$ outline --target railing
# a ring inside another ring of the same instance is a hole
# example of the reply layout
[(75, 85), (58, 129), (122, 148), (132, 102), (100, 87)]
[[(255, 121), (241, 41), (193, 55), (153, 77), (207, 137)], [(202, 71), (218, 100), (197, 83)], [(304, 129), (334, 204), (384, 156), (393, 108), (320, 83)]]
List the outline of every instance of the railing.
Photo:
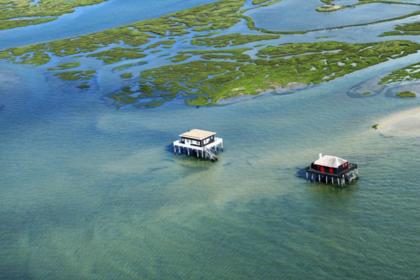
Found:
[(211, 161), (212, 160), (216, 160), (218, 159), (216, 155), (209, 149), (205, 147), (204, 146), (204, 150), (208, 155)]

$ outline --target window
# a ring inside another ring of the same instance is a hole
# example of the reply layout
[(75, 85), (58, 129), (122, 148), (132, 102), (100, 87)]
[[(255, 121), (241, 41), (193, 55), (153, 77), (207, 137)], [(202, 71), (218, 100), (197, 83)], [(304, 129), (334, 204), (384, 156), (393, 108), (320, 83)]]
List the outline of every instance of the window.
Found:
[(195, 140), (191, 140), (191, 145), (198, 146), (200, 146), (200, 141)]

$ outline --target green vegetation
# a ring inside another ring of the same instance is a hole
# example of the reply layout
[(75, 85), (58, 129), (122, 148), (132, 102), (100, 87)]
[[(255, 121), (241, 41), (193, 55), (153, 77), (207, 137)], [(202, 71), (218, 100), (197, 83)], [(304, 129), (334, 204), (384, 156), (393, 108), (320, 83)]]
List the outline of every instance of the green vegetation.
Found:
[(122, 71), (127, 69), (130, 68), (138, 66), (141, 66), (147, 64), (147, 62), (145, 61), (139, 61), (139, 62), (123, 64), (124, 65), (117, 66), (112, 69), (112, 71)]
[(250, 58), (251, 57), (243, 53), (251, 49), (246, 48), (237, 48), (239, 49), (219, 50), (197, 50), (180, 52), (177, 56), (173, 57), (172, 60), (182, 61), (193, 56), (197, 56), (202, 59), (209, 60), (232, 60), (245, 62), (249, 61)]
[(246, 0), (225, 0), (189, 9), (156, 19), (146, 21), (135, 24), (136, 27), (141, 27), (142, 30), (165, 36), (163, 35), (180, 35), (189, 33), (188, 29), (190, 28), (194, 31), (208, 31), (220, 29), (225, 29), (239, 22), (240, 18), (240, 10)]
[(70, 62), (66, 63), (62, 63), (58, 65), (55, 67), (48, 68), (48, 70), (52, 71), (55, 70), (63, 70), (75, 68), (80, 67), (80, 62)]
[(24, 54), (14, 61), (17, 63), (27, 64), (31, 64), (37, 66), (39, 66), (48, 63), (51, 59), (49, 55), (45, 53), (37, 52), (29, 52)]
[(408, 35), (420, 35), (420, 22), (413, 22), (415, 23), (410, 23), (396, 26), (394, 31), (385, 32), (381, 35), (384, 36), (389, 36)]
[[(57, 56), (62, 57), (89, 52), (93, 52), (110, 44), (120, 42), (124, 42), (131, 46), (136, 46), (147, 42), (150, 35), (145, 34), (137, 31), (122, 28), (118, 28), (102, 32), (69, 39), (54, 41), (47, 43), (9, 49), (4, 51), (0, 51), (0, 57), (6, 58), (14, 62), (40, 65), (48, 63), (50, 59), (50, 53)], [(28, 55), (38, 57), (42, 56), (44, 59), (35, 63), (24, 58)], [(98, 58), (107, 58), (112, 59), (113, 55), (105, 51), (98, 54)], [(120, 55), (121, 48), (114, 48), (118, 53), (116, 57)]]
[(262, 3), (269, 1), (267, 0), (252, 0), (252, 4), (255, 5), (264, 4)]
[(87, 83), (81, 83), (83, 84), (79, 84), (77, 87), (82, 90), (85, 90), (90, 88), (90, 85)]
[(378, 3), (395, 4), (412, 5), (416, 6), (420, 6), (420, 4), (408, 1), (402, 0), (359, 0), (359, 2), (355, 5), (359, 5), (373, 3)]
[(4, 20), (0, 20), (0, 30), (10, 29), (14, 28), (27, 26), (32, 25), (40, 24), (56, 20), (58, 18), (54, 17), (46, 17), (48, 18), (44, 18), (24, 19), (16, 19)]
[(127, 73), (122, 73), (120, 76), (121, 78), (126, 79), (131, 79), (133, 76), (134, 75), (130, 72), (125, 72)]
[[(376, 64), (416, 52), (419, 48), (418, 44), (406, 41), (388, 41), (379, 43), (361, 44), (352, 44), (336, 42), (299, 43), (265, 47), (259, 50), (253, 58), (246, 53), (251, 49), (243, 48), (215, 50), (194, 50), (175, 53), (170, 59), (174, 64), (147, 70), (141, 73), (138, 84), (123, 88), (109, 96), (119, 105), (131, 104), (142, 107), (155, 107), (179, 97), (184, 99), (187, 104), (199, 106), (216, 104), (223, 99), (244, 95), (253, 95), (279, 88), (288, 89), (291, 83), (298, 83), (307, 85), (321, 83)], [(16, 63), (43, 65), (49, 63), (53, 56), (64, 57), (66, 61), (75, 57), (89, 57), (101, 60), (106, 64), (113, 64), (126, 60), (139, 59), (147, 56), (143, 51), (151, 49), (147, 53), (158, 52), (160, 48), (170, 48), (177, 40), (177, 36), (200, 32), (192, 41), (193, 45), (219, 48), (242, 45), (247, 43), (277, 39), (280, 35), (272, 34), (238, 34), (216, 35), (220, 30), (227, 29), (245, 18), (250, 28), (257, 29), (251, 18), (244, 16), (246, 0), (221, 0), (215, 2), (154, 19), (142, 21), (125, 26), (78, 37), (0, 51), (0, 59), (7, 59)], [(78, 62), (67, 62), (48, 69), (54, 71), (74, 69), (53, 74), (63, 80), (76, 81), (88, 81), (96, 74), (94, 70), (73, 70), (82, 65)], [(124, 71), (129, 68), (144, 65), (145, 61), (131, 62), (116, 66), (111, 70), (126, 72), (119, 75), (123, 79), (134, 78), (133, 71), (128, 72)], [(252, 5), (268, 5), (276, 2), (269, 0), (253, 0)], [(83, 90), (89, 87), (89, 83), (82, 83), (77, 86)], [(171, 55), (165, 51), (162, 56)]]
[(149, 49), (153, 49), (159, 47), (159, 46), (163, 46), (164, 48), (168, 48), (172, 46), (176, 41), (172, 39), (173, 40), (167, 40), (159, 41), (150, 45), (146, 48), (145, 49), (145, 50)]
[(204, 38), (196, 38), (192, 40), (192, 44), (200, 46), (221, 47), (235, 46), (258, 41), (278, 39), (281, 36), (277, 35), (253, 35), (249, 34), (247, 35), (236, 33), (232, 34), (224, 35), (214, 37)]
[(372, 128), (376, 130), (379, 128), (379, 124), (376, 124), (372, 125)]
[(127, 87), (124, 87), (118, 92), (110, 96), (117, 104), (121, 104), (125, 105), (132, 104), (136, 102), (136, 98), (131, 96), (134, 92), (132, 91), (130, 87), (126, 86)]
[(396, 82), (409, 81), (420, 80), (420, 63), (416, 63), (402, 69), (397, 70), (389, 74), (381, 79), (380, 84), (387, 84)]
[(267, 6), (275, 3), (281, 1), (279, 0), (252, 0), (252, 4), (255, 5)]
[(85, 71), (72, 71), (56, 73), (55, 75), (63, 80), (71, 81), (84, 80), (90, 80), (96, 73), (96, 71), (92, 70), (87, 70)]
[(339, 10), (344, 8), (346, 6), (338, 5), (326, 5), (322, 6), (318, 7), (317, 6), (316, 11), (321, 12), (331, 12)]
[(192, 56), (186, 53), (182, 53), (182, 52), (180, 53), (175, 56), (171, 58), (171, 61), (175, 63), (184, 61), (192, 57)]
[(0, 0), (0, 30), (37, 24), (39, 24), (55, 20), (59, 16), (64, 14), (73, 12), (76, 7), (91, 5), (103, 2), (105, 0), (74, 0), (70, 1), (62, 0), (43, 0), (36, 3), (32, 0)]
[[(261, 58), (268, 59), (281, 58), (289, 56), (298, 55), (307, 55), (319, 52), (329, 53), (333, 53), (342, 52), (343, 48), (347, 51), (355, 46), (361, 46), (359, 45), (354, 45), (343, 43), (331, 41), (329, 42), (301, 43), (297, 44), (290, 43), (277, 46), (269, 46), (262, 49), (256, 55)], [(366, 48), (369, 49), (371, 45), (366, 43)]]
[(126, 101), (146, 106), (150, 102), (162, 104), (177, 97), (185, 98), (187, 104), (200, 106), (215, 104), (221, 100), (243, 95), (252, 95), (280, 88), (286, 88), (292, 83), (315, 84), (334, 79), (363, 68), (383, 62), (391, 58), (399, 57), (416, 52), (419, 47), (416, 43), (405, 41), (386, 41), (386, 42), (363, 44), (351, 44), (336, 42), (302, 43), (266, 47), (257, 53), (257, 59), (253, 59), (243, 53), (246, 49), (211, 51), (202, 51), (188, 52), (188, 54), (199, 55), (201, 60), (180, 64), (170, 65), (148, 70), (141, 73), (140, 90), (125, 89), (111, 96), (118, 104), (123, 105)]
[(103, 51), (88, 55), (88, 57), (94, 57), (103, 61), (104, 63), (109, 64), (115, 63), (121, 61), (125, 59), (133, 59), (142, 58), (146, 56), (146, 55), (142, 53), (137, 49), (129, 48), (116, 47), (111, 49)]
[(403, 92), (398, 92), (396, 95), (397, 97), (402, 98), (415, 98), (417, 96), (416, 93), (409, 91), (401, 91)]
[[(146, 44), (151, 37), (162, 36), (160, 37), (182, 35), (191, 33), (191, 31), (210, 31), (220, 29), (225, 29), (237, 23), (241, 20), (241, 8), (247, 0), (221, 0), (216, 2), (189, 9), (158, 18), (138, 22), (127, 26), (110, 29), (105, 31), (68, 39), (54, 41), (46, 43), (11, 49), (0, 51), (0, 58), (7, 58), (12, 61), (16, 62), (40, 65), (48, 63), (50, 59), (50, 53), (57, 56), (61, 57), (90, 52), (93, 52), (112, 44), (123, 44), (135, 47)], [(93, 56), (108, 62), (119, 61), (118, 59), (121, 55), (122, 48), (113, 48), (112, 50), (101, 52)], [(23, 59), (28, 55), (36, 59)], [(119, 52), (115, 56), (111, 52)], [(128, 53), (124, 52), (124, 56)]]

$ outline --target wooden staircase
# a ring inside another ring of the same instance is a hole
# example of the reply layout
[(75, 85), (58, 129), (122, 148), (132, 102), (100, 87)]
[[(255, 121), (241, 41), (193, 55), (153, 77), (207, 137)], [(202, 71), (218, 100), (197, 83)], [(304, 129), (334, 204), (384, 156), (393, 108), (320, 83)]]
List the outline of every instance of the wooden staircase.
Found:
[(204, 150), (206, 154), (211, 161), (217, 161), (218, 159), (215, 153), (209, 149), (204, 147)]

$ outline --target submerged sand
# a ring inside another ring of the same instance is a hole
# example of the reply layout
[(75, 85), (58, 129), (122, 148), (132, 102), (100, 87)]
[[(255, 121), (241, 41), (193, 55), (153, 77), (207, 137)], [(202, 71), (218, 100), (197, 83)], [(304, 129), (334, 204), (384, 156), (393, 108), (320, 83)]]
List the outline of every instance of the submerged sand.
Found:
[(420, 137), (420, 107), (408, 110), (397, 113), (383, 119), (379, 122), (378, 131), (383, 134), (389, 136), (412, 137)]
[(19, 80), (18, 76), (14, 73), (10, 71), (6, 71), (1, 70), (0, 73), (0, 82), (2, 85), (3, 86), (11, 87), (16, 85), (19, 81)]

